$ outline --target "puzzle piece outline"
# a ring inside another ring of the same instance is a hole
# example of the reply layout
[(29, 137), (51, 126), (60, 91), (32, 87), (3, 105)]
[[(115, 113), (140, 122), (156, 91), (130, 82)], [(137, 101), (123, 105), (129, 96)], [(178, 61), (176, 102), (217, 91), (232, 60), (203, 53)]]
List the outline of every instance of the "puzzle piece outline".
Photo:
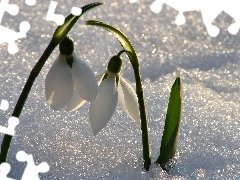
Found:
[[(4, 43), (8, 43), (7, 47), (8, 51), (10, 54), (14, 54), (18, 52), (18, 46), (17, 46), (15, 41), (22, 38), (26, 38), (27, 36), (27, 32), (30, 30), (31, 26), (28, 21), (22, 21), (19, 26), (19, 32), (16, 32), (2, 25), (1, 26), (1, 22), (5, 12), (7, 12), (11, 15), (16, 16), (19, 12), (19, 7), (15, 4), (9, 4), (9, 0), (1, 0), (0, 3), (0, 33), (1, 31), (0, 38), (0, 44)], [(61, 14), (55, 14), (55, 10), (57, 6), (58, 2), (54, 1), (50, 1), (50, 3), (46, 17), (47, 22), (48, 21), (53, 21), (59, 26), (63, 24), (65, 20), (65, 17)], [(82, 9), (77, 7), (72, 7), (71, 9), (71, 13), (76, 16), (77, 16), (81, 15), (82, 11)], [(25, 0), (25, 3), (29, 6), (33, 6), (36, 4), (36, 0)]]
[[(12, 116), (8, 119), (8, 127), (2, 126), (0, 126), (0, 133), (7, 134), (13, 136), (15, 135), (15, 129), (16, 127), (19, 123), (19, 118)], [(0, 109), (1, 110), (2, 110), (6, 111), (9, 107), (9, 102), (6, 100), (1, 100)]]
[(8, 177), (7, 176), (11, 169), (11, 165), (9, 163), (3, 162), (5, 163), (1, 163), (0, 166), (0, 179), (3, 180), (15, 180), (17, 179), (13, 179)]
[[(17, 152), (16, 157), (17, 161), (22, 162), (27, 162), (27, 164), (22, 175), (21, 180), (40, 180), (39, 175), (39, 173), (45, 173), (49, 171), (50, 169), (50, 167), (47, 162), (41, 162), (40, 164), (36, 165), (33, 158), (32, 154), (28, 154), (24, 151), (21, 151), (21, 150)], [(0, 164), (0, 176), (1, 180), (17, 180), (7, 177), (11, 169), (11, 165), (8, 163), (5, 162)]]
[(8, 127), (0, 126), (0, 133), (7, 134), (13, 136), (15, 135), (15, 129), (16, 127), (19, 123), (19, 119), (17, 117), (13, 117), (13, 116), (9, 118), (8, 121)]
[[(24, 170), (21, 180), (29, 180), (29, 177), (31, 177), (31, 180), (40, 180), (39, 176), (37, 175), (40, 173), (44, 173), (48, 172), (50, 168), (47, 162), (42, 162), (38, 165), (35, 165), (34, 160), (32, 154), (28, 154), (23, 151), (18, 151), (16, 155), (16, 159), (20, 162), (27, 162), (27, 165)], [(19, 120), (17, 117), (13, 117), (13, 116), (8, 119), (8, 127), (6, 127), (0, 126), (0, 133), (2, 133), (14, 136), (15, 134), (15, 130), (14, 132), (15, 127), (19, 124)], [(8, 163), (5, 162), (0, 164), (0, 180), (16, 180), (8, 177), (7, 176), (11, 169), (11, 165)], [(7, 110), (9, 107), (9, 102), (6, 100), (1, 100), (0, 106), (0, 110)]]
[(36, 4), (36, 0), (25, 0), (25, 3), (29, 6), (34, 6)]
[[(65, 20), (65, 17), (61, 14), (55, 14), (55, 11), (58, 4), (59, 3), (55, 1), (51, 1), (50, 3), (46, 17), (47, 22), (48, 21), (52, 21), (54, 22), (59, 26), (63, 24)], [(74, 16), (78, 16), (81, 15), (82, 11), (82, 9), (77, 7), (72, 7), (71, 10), (71, 14), (76, 15)]]
[[(220, 30), (217, 26), (213, 25), (212, 23), (221, 12), (224, 12), (231, 16), (235, 21), (235, 23), (230, 24), (228, 27), (228, 32), (233, 35), (235, 35), (239, 32), (240, 26), (240, 13), (238, 9), (240, 5), (240, 1), (239, 3), (238, 0), (222, 0), (218, 1), (198, 0), (180, 0), (182, 1), (174, 0), (155, 0), (150, 6), (150, 10), (151, 8), (152, 12), (157, 13), (161, 12), (162, 8), (162, 5), (165, 4), (173, 8), (178, 11), (178, 14), (175, 20), (176, 25), (181, 25), (185, 23), (186, 19), (183, 13), (186, 12), (199, 10), (201, 11), (202, 19), (207, 31), (210, 36), (215, 37), (219, 34)], [(135, 0), (129, 0), (131, 1), (129, 2), (133, 1)]]
[[(14, 53), (18, 52), (18, 46), (17, 46), (15, 41), (22, 38), (25, 38), (27, 33), (30, 29), (30, 24), (26, 21), (22, 21), (19, 26), (19, 32), (16, 32), (2, 25), (1, 24), (4, 13), (7, 12), (11, 15), (16, 16), (19, 12), (19, 7), (15, 4), (9, 4), (9, 0), (1, 0), (0, 3), (0, 33), (1, 31), (0, 38), (0, 44), (5, 43), (9, 44), (8, 45), (8, 52), (11, 54), (16, 54)], [(35, 0), (26, 0), (27, 3), (33, 2)]]
[(0, 106), (0, 110), (6, 111), (7, 109), (8, 111), (9, 106), (9, 102), (8, 101), (3, 99), (4, 100), (1, 100)]
[(45, 173), (49, 171), (50, 169), (50, 167), (47, 162), (42, 162), (38, 165), (35, 165), (32, 154), (28, 154), (24, 151), (18, 151), (16, 155), (16, 159), (20, 162), (27, 162), (26, 168), (24, 170), (21, 180), (29, 180), (29, 175), (31, 178), (31, 180), (40, 180), (40, 179), (38, 175), (40, 173)]

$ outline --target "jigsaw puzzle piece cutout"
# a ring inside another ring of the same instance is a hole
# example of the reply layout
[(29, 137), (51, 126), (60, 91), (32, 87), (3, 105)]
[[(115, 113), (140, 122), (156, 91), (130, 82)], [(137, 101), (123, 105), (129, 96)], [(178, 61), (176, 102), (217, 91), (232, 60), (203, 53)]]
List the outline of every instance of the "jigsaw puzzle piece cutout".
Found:
[(0, 44), (3, 43), (7, 42), (8, 44), (8, 50), (10, 54), (16, 54), (14, 53), (18, 52), (18, 48), (15, 42), (18, 38), (19, 39), (26, 37), (27, 32), (30, 30), (30, 24), (28, 22), (24, 21), (20, 23), (19, 28), (20, 31), (18, 32), (12, 31), (14, 30), (9, 29), (4, 26), (0, 25), (0, 33), (1, 31), (0, 40)]
[(0, 133), (7, 134), (13, 136), (15, 135), (15, 129), (16, 127), (19, 123), (19, 119), (17, 117), (13, 117), (13, 116), (9, 118), (8, 121), (8, 127), (0, 126)]
[(65, 19), (63, 15), (59, 14), (55, 14), (55, 10), (57, 6), (58, 2), (54, 1), (51, 1), (49, 7), (46, 18), (47, 21), (52, 21), (54, 22), (59, 26), (63, 24)]
[(186, 19), (183, 14), (183, 12), (179, 12), (175, 20), (175, 24), (177, 25), (181, 25), (185, 24), (186, 20)]
[(25, 3), (29, 6), (34, 6), (36, 4), (36, 0), (25, 0)]
[(229, 33), (233, 35), (236, 35), (238, 33), (240, 26), (240, 22), (239, 21), (234, 23), (230, 25), (229, 24), (228, 31)]
[(8, 173), (9, 173), (11, 168), (10, 164), (9, 164), (5, 162), (6, 163), (1, 163), (0, 166), (0, 180), (17, 180), (15, 179), (14, 179), (7, 177)]
[[(8, 12), (9, 14), (14, 16), (18, 14), (19, 12), (19, 7), (15, 4), (9, 4), (9, 0), (1, 0), (0, 3), (0, 24), (1, 24), (4, 13), (4, 12)], [(3, 37), (5, 35), (2, 35), (2, 39)]]
[[(18, 39), (26, 37), (26, 33), (30, 30), (30, 25), (28, 22), (24, 21), (20, 23), (19, 28), (20, 32), (16, 32), (0, 24), (0, 33), (1, 31), (0, 38), (0, 44), (3, 43), (8, 43), (8, 52), (11, 54), (16, 54), (14, 53), (18, 52), (18, 48), (15, 42)], [(0, 3), (0, 23), (1, 23), (3, 16), (4, 12), (7, 12), (12, 15), (17, 15), (19, 12), (19, 7), (15, 4), (9, 4), (9, 0), (2, 0)], [(28, 4), (31, 0), (26, 0)], [(36, 1), (34, 0), (33, 0), (32, 1)], [(30, 2), (32, 3), (34, 2)]]
[(33, 158), (33, 156), (31, 154), (29, 155), (23, 151), (18, 151), (16, 155), (16, 159), (20, 162), (27, 162), (27, 164), (23, 174), (21, 180), (40, 180), (39, 176), (37, 175), (40, 173), (44, 173), (48, 172), (50, 168), (48, 164), (45, 162), (40, 163), (39, 165), (35, 165)]
[(18, 14), (19, 12), (19, 7), (15, 4), (9, 4), (9, 0), (1, 0), (0, 5), (0, 23), (1, 23), (3, 16), (4, 12), (8, 12), (9, 14), (14, 16)]
[(0, 106), (0, 110), (6, 111), (9, 107), (9, 102), (6, 100), (1, 100)]
[(77, 7), (72, 7), (71, 12), (71, 14), (76, 15), (74, 16), (78, 16), (81, 15), (82, 11), (82, 9)]
[(163, 4), (165, 4), (173, 8), (178, 11), (178, 14), (175, 20), (175, 23), (178, 25), (183, 25), (186, 21), (185, 17), (184, 17), (183, 13), (187, 11), (199, 10), (200, 8), (196, 2), (197, 1), (187, 0), (180, 0), (182, 1), (176, 0), (156, 0), (150, 5), (150, 9), (155, 13), (157, 13), (161, 12)]
[(223, 1), (212, 1), (204, 0), (199, 2), (201, 9), (202, 19), (207, 31), (210, 36), (215, 37), (219, 34), (220, 30), (217, 26), (213, 25), (212, 23), (223, 10)]
[(129, 0), (130, 3), (134, 3), (138, 1), (139, 0)]
[[(220, 30), (218, 27), (212, 24), (213, 20), (223, 11), (224, 4), (223, 6), (223, 1), (219, 1), (199, 0), (194, 0), (196, 1), (190, 0), (180, 0), (182, 1), (176, 0), (155, 0), (151, 5), (150, 7), (153, 12), (158, 13), (162, 10), (162, 7), (163, 3), (173, 8), (179, 12), (176, 18), (175, 22), (177, 25), (181, 25), (185, 23), (186, 20), (183, 14), (183, 12), (193, 11), (200, 10), (202, 15), (203, 22), (206, 28), (206, 29), (210, 36), (215, 37), (219, 34)], [(235, 28), (234, 25), (230, 28), (233, 29)]]
[(228, 28), (228, 32), (233, 35), (236, 35), (238, 33), (240, 26), (240, 13), (239, 9), (240, 5), (240, 1), (236, 0), (225, 0), (224, 2), (223, 11), (225, 12), (233, 18), (234, 18), (235, 22), (236, 23), (231, 24)]
[(163, 2), (162, 2), (159, 0), (155, 0), (150, 6), (151, 11), (155, 13), (160, 13), (162, 9)]
[(217, 26), (213, 25), (212, 23), (217, 16), (223, 11), (225, 12), (233, 18), (234, 18), (235, 22), (231, 24), (228, 28), (228, 32), (234, 35), (238, 33), (240, 26), (240, 13), (239, 9), (240, 5), (240, 1), (238, 0), (222, 0), (218, 1), (200, 0), (180, 0), (182, 1), (176, 0), (156, 0), (150, 5), (150, 9), (155, 13), (159, 13), (162, 9), (162, 7), (163, 3), (177, 10), (179, 13), (176, 18), (175, 22), (177, 25), (181, 25), (185, 23), (186, 20), (183, 14), (183, 12), (190, 11), (200, 10), (202, 15), (202, 19), (207, 31), (210, 36), (215, 37), (219, 34), (220, 30)]
[(8, 8), (7, 11), (10, 15), (15, 16), (19, 13), (19, 7), (18, 6), (14, 4), (10, 4), (9, 6), (8, 4)]

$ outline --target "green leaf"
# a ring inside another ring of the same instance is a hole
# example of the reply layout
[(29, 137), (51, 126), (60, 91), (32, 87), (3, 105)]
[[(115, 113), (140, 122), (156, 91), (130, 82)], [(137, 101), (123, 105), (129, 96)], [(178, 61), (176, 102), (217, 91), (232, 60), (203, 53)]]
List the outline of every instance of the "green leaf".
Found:
[(55, 41), (53, 42), (58, 44), (63, 38), (64, 38), (74, 25), (81, 16), (83, 14), (89, 10), (97, 6), (104, 4), (105, 3), (100, 2), (97, 2), (93, 3), (86, 5), (82, 7), (82, 12), (79, 16), (75, 16), (71, 14), (70, 15), (66, 17), (64, 24), (63, 24), (57, 28), (53, 36), (52, 41)]
[(138, 59), (134, 48), (132, 44), (125, 34), (119, 30), (103, 22), (92, 20), (90, 20), (85, 22), (86, 25), (92, 25), (99, 26), (107, 30), (112, 33), (118, 40), (125, 51), (127, 51), (127, 54), (130, 60), (134, 67), (138, 68), (139, 66)]
[(182, 102), (182, 86), (181, 82), (180, 77), (177, 77), (172, 87), (170, 95), (169, 100), (166, 118), (165, 123), (164, 130), (161, 143), (160, 154), (156, 162), (156, 163), (162, 165), (160, 166), (164, 168), (166, 163), (171, 159), (174, 157), (176, 151), (178, 140), (179, 133), (180, 129), (181, 113), (182, 106), (181, 108)]

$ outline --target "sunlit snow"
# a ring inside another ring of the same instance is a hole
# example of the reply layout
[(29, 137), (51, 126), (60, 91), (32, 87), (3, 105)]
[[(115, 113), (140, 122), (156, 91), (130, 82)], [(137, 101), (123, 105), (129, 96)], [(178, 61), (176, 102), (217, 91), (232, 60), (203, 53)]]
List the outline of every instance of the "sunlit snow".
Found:
[[(71, 38), (75, 41), (75, 50), (77, 55), (91, 67), (94, 73), (98, 74), (105, 71), (110, 58), (121, 50), (119, 43), (113, 36), (106, 31), (95, 27), (84, 25), (84, 21), (92, 19), (103, 21), (120, 29), (129, 37), (135, 48), (139, 58), (148, 118), (151, 147), (152, 166), (149, 173), (142, 171), (142, 151), (141, 130), (139, 124), (129, 118), (118, 105), (113, 117), (108, 124), (97, 136), (93, 136), (88, 116), (89, 103), (85, 103), (77, 112), (67, 112), (63, 110), (56, 112), (51, 109), (47, 103), (44, 91), (44, 84), (46, 76), (52, 64), (59, 54), (58, 49), (55, 50), (43, 68), (39, 76), (36, 80), (20, 117), (20, 123), (17, 127), (11, 146), (8, 161), (11, 165), (11, 170), (8, 176), (15, 179), (20, 179), (26, 164), (16, 161), (16, 153), (21, 150), (33, 155), (36, 164), (47, 162), (50, 167), (50, 171), (39, 175), (42, 180), (81, 179), (223, 179), (240, 179), (240, 94), (239, 90), (240, 78), (240, 33), (233, 35), (229, 34), (227, 28), (234, 20), (223, 11), (212, 23), (221, 29), (218, 36), (214, 38), (209, 36), (204, 25), (199, 11), (188, 12), (184, 14), (186, 21), (184, 25), (178, 26), (174, 23), (178, 12), (169, 6), (163, 5), (162, 11), (156, 14), (151, 11), (150, 6), (153, 0), (140, 0), (136, 3), (131, 3), (127, 0), (117, 1), (106, 1), (105, 5), (98, 7), (84, 15), (70, 33)], [(8, 111), (0, 111), (0, 126), (6, 125), (28, 76), (31, 70), (47, 46), (56, 27), (56, 23), (45, 21), (49, 2), (37, 1), (35, 6), (31, 7), (23, 3), (20, 7), (19, 15), (15, 17), (6, 13), (1, 23), (17, 31), (20, 21), (27, 20), (31, 25), (31, 29), (28, 33), (27, 37), (17, 41), (19, 52), (13, 55), (8, 54), (6, 43), (0, 45), (1, 56), (0, 77), (0, 100), (8, 100), (10, 104)], [(177, 75), (181, 77), (183, 84), (183, 110), (178, 150), (175, 159), (168, 165), (172, 167), (168, 174), (154, 164), (158, 156), (170, 89)], [(84, 0), (68, 1), (58, 0), (57, 13), (66, 16), (71, 13), (71, 7), (80, 7), (95, 1)], [(123, 63), (122, 76), (135, 88), (133, 71), (127, 57), (123, 55)], [(18, 2), (14, 0), (10, 2)]]

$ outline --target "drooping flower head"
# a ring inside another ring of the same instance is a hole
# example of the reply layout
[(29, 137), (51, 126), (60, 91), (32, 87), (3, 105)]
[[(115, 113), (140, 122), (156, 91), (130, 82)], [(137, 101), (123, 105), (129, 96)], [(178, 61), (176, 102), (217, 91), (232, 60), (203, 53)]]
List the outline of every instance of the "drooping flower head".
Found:
[(53, 110), (59, 110), (67, 106), (67, 110), (70, 111), (76, 110), (78, 108), (86, 101), (93, 101), (97, 97), (98, 93), (98, 85), (94, 74), (90, 67), (84, 62), (78, 58), (76, 56), (74, 52), (74, 45), (72, 40), (67, 37), (61, 42), (59, 46), (60, 54), (53, 64), (48, 73), (46, 77), (45, 84), (45, 92), (48, 104), (50, 105)]
[(132, 119), (137, 120), (135, 121), (140, 122), (139, 108), (136, 94), (131, 86), (121, 77), (120, 72), (122, 64), (122, 59), (117, 56), (113, 56), (110, 60), (108, 66), (108, 70), (102, 75), (98, 76), (98, 80), (100, 81), (99, 89), (99, 93), (96, 99), (90, 103), (89, 117), (92, 130), (94, 135), (98, 134), (107, 124), (113, 115), (117, 105), (118, 100), (120, 104), (125, 113)]

